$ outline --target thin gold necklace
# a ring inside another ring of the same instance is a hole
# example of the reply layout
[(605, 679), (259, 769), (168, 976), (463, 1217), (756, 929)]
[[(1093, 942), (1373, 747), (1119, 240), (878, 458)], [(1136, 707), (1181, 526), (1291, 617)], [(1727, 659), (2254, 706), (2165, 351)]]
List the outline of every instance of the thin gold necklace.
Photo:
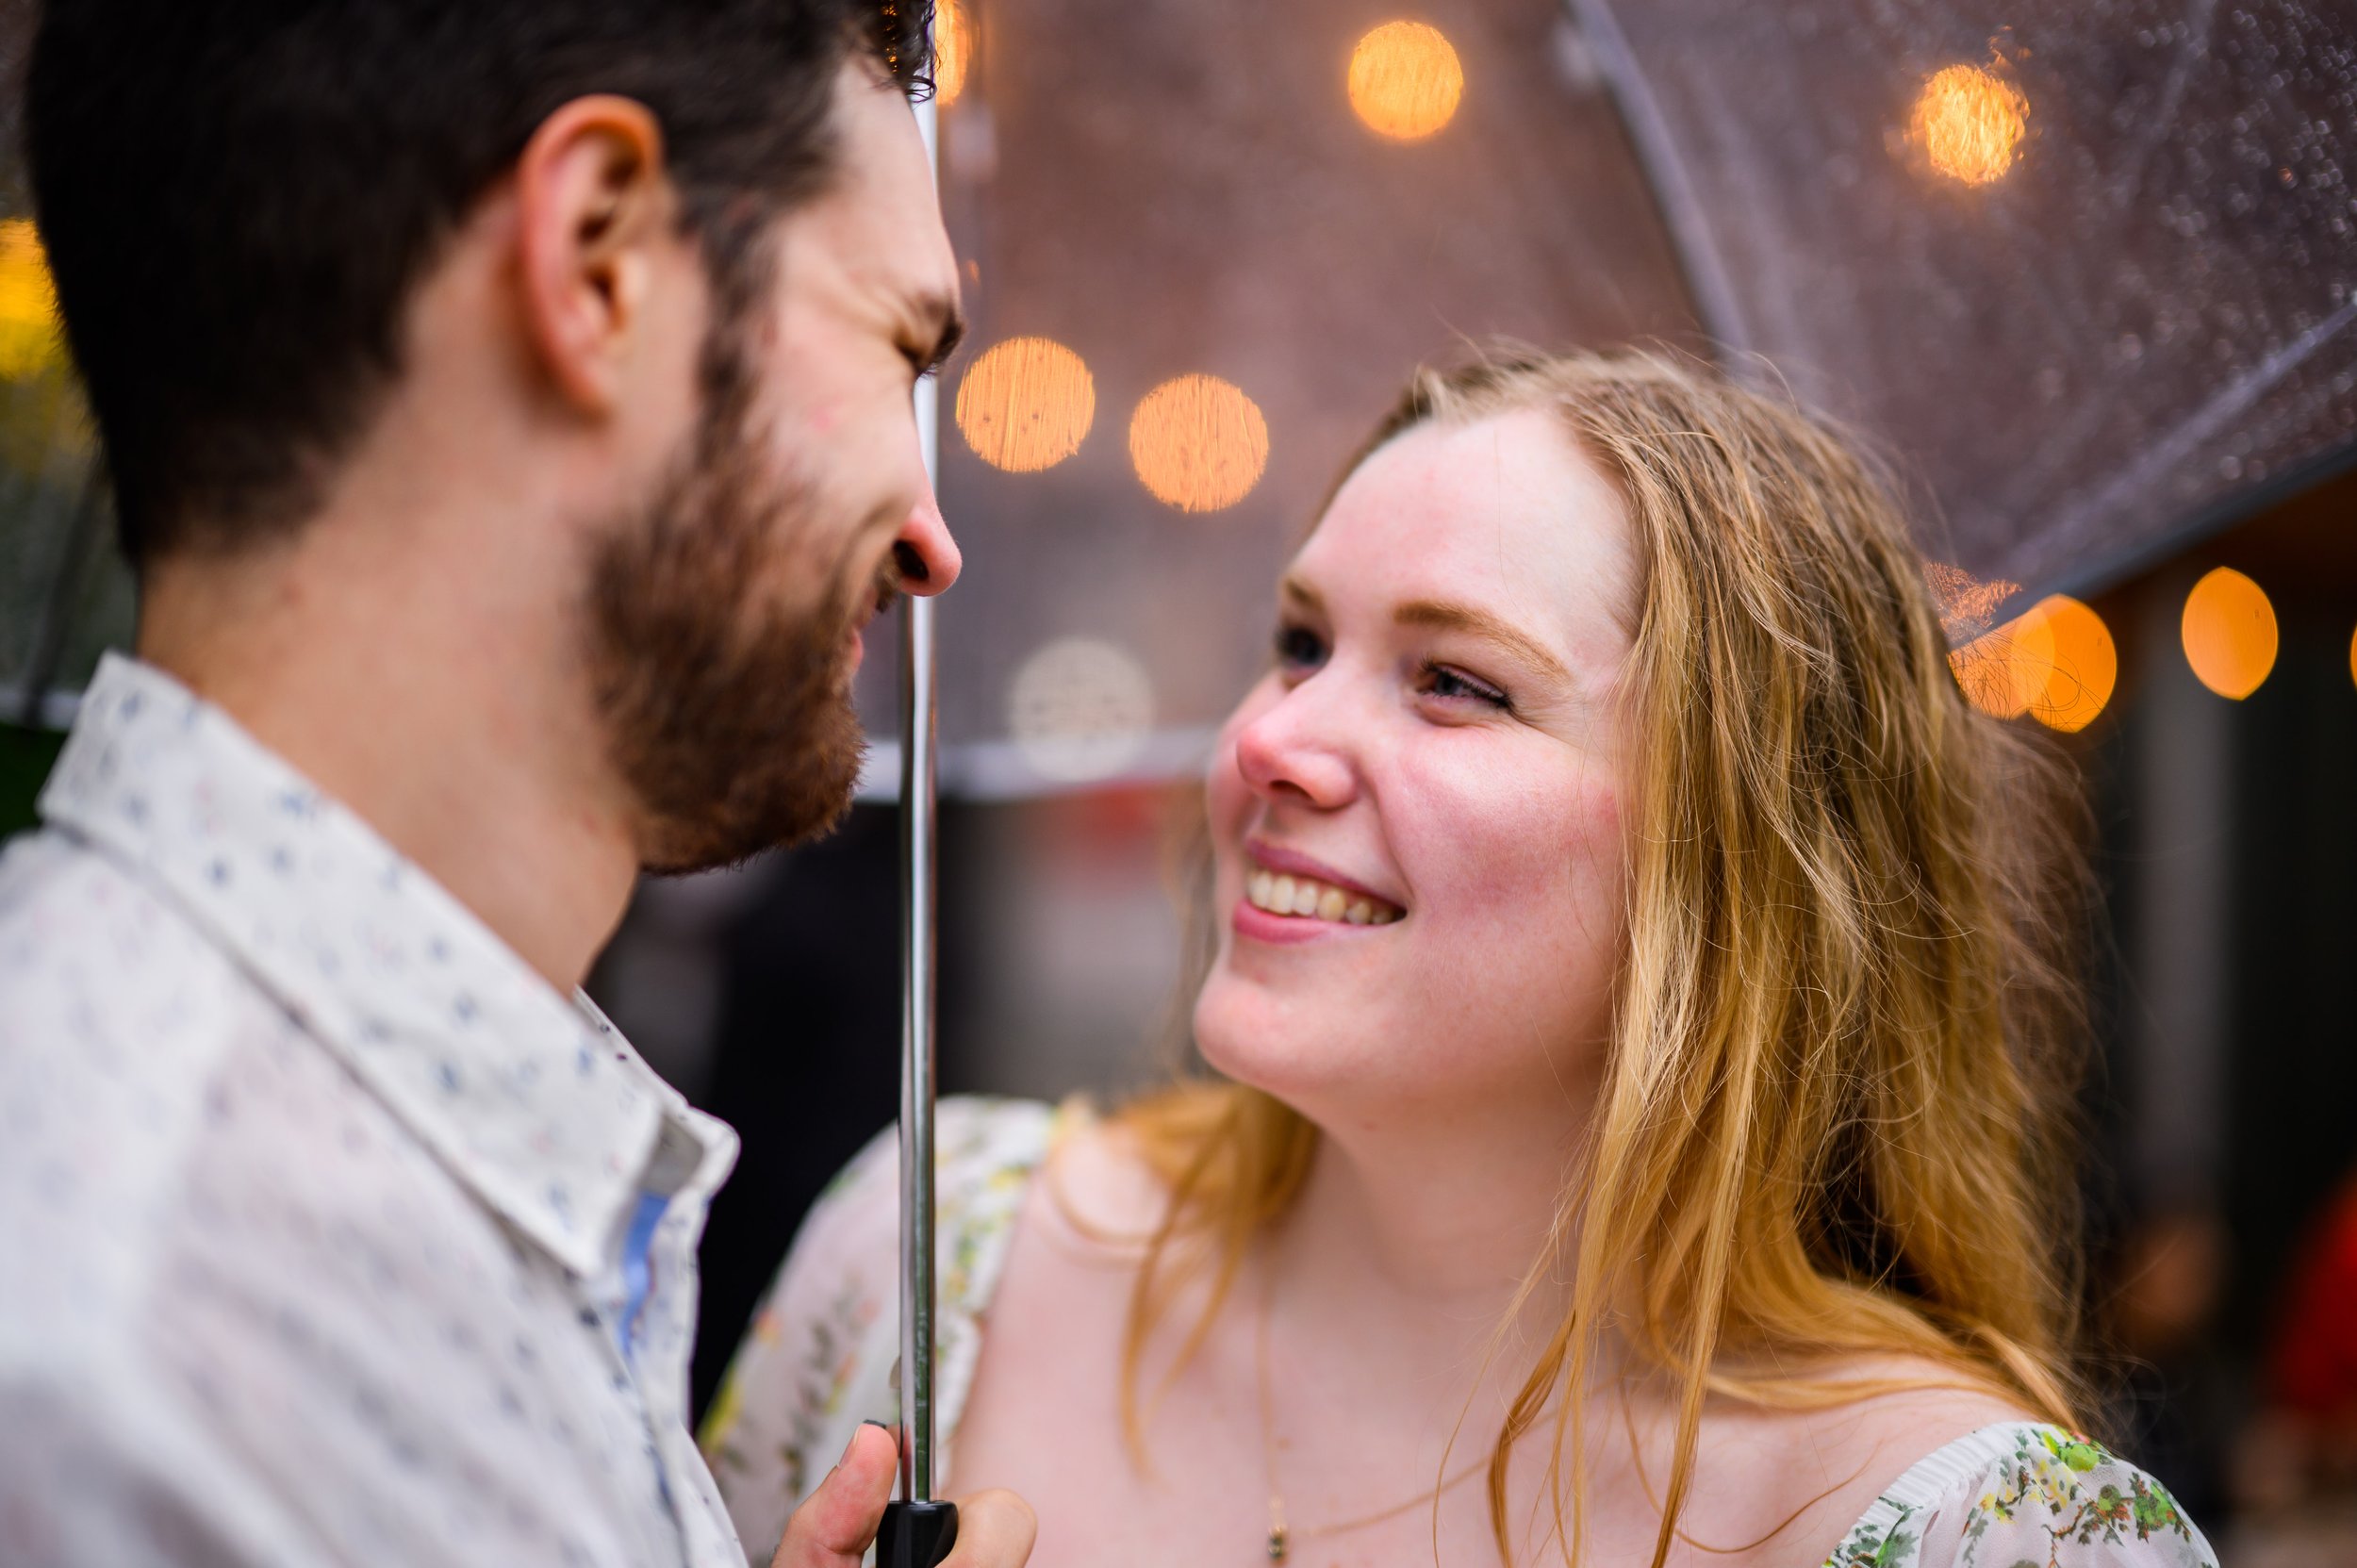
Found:
[(1261, 1266), (1261, 1291), (1255, 1335), (1256, 1375), (1265, 1474), (1269, 1496), (1269, 1529), (1264, 1549), (1273, 1563), (1284, 1564), (1294, 1543), (1351, 1532), (1396, 1518), (1420, 1506), (1428, 1505), (1487, 1468), (1490, 1460), (1484, 1459), (1443, 1479), (1437, 1488), (1375, 1512), (1296, 1531), (1289, 1527), (1277, 1472), (1274, 1412), (1268, 1364), (1269, 1326), (1274, 1292), (1274, 1276), (1264, 1263)]

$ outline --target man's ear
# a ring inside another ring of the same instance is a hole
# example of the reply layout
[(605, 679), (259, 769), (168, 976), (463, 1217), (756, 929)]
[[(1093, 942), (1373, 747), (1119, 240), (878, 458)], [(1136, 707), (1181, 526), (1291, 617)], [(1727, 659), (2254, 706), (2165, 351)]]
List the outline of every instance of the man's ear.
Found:
[(643, 325), (657, 271), (653, 250), (674, 237), (674, 194), (665, 171), (661, 128), (651, 112), (631, 98), (595, 94), (566, 103), (537, 127), (518, 163), (516, 192), (521, 314), (528, 338), (558, 394), (585, 412), (603, 413), (615, 408)]

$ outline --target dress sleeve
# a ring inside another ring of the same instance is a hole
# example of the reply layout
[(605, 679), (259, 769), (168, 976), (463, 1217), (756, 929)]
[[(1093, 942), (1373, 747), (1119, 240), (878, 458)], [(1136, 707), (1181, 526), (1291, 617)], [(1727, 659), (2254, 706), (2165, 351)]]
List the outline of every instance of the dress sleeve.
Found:
[(1826, 1568), (2217, 1568), (2217, 1556), (2160, 1481), (2098, 1444), (2053, 1428), (2023, 1425), (1991, 1432), (1970, 1466), (1951, 1472), (1934, 1492), (1897, 1487), (1848, 1536)]
[[(832, 1181), (804, 1220), (775, 1283), (757, 1312), (702, 1428), (701, 1444), (741, 1539), (755, 1562), (766, 1563), (792, 1511), (835, 1463), (862, 1420), (898, 1421), (898, 1194), (897, 1130), (885, 1129)], [(1044, 1156), (1060, 1114), (1033, 1102), (960, 1098), (942, 1101), (937, 1111), (936, 1477), (947, 1483), (950, 1441), (979, 1348), (981, 1325), (1030, 1176)]]
[(767, 1563), (790, 1513), (834, 1464), (863, 1419), (892, 1421), (896, 1411), (889, 1380), (897, 1333), (897, 1159), (894, 1129), (886, 1129), (865, 1147), (826, 1188), (803, 1220), (780, 1274), (758, 1309), (701, 1428), (701, 1443), (738, 1533), (753, 1562)]

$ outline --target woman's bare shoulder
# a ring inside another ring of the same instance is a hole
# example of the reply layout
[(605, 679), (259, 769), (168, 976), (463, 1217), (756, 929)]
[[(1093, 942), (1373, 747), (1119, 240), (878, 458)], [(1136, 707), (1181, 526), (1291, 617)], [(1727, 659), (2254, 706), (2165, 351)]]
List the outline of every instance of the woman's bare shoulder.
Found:
[(1928, 1360), (1887, 1356), (1832, 1368), (1831, 1378), (1883, 1390), (1820, 1409), (1778, 1409), (1714, 1399), (1704, 1424), (1697, 1455), (1698, 1474), (1711, 1484), (1697, 1489), (1686, 1525), (1691, 1539), (1725, 1553), (1733, 1563), (1821, 1562), (1891, 1484), (1929, 1455), (1989, 1427), (2039, 1421), (2022, 1403), (1989, 1390), (1960, 1385), (1956, 1370)]
[(1113, 1258), (1134, 1264), (1161, 1225), (1168, 1208), (1168, 1190), (1143, 1154), (1136, 1136), (1117, 1116), (1101, 1116), (1083, 1111), (1071, 1111), (1042, 1169), (1025, 1215), (1026, 1230), (1080, 1257)]

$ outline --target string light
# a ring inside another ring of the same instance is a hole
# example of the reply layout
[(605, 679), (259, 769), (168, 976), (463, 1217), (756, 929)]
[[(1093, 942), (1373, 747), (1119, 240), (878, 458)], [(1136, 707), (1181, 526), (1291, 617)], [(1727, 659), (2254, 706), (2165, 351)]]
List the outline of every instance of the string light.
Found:
[(2051, 728), (2069, 733), (2084, 729), (2105, 709), (2117, 685), (2117, 645), (2102, 618), (2086, 604), (2067, 596), (2052, 594), (2016, 618), (1975, 637), (1951, 653), (1951, 666), (1969, 701), (1981, 711), (2008, 720), (2027, 715)]
[(2011, 719), (2022, 717), (2041, 699), (2057, 661), (2052, 625), (2034, 609), (1984, 634), (1950, 653), (1951, 668), (1969, 701), (1979, 710), (1998, 718)]
[(2279, 635), (2275, 615), (2266, 592), (2248, 575), (2222, 566), (2202, 576), (2187, 596), (2181, 623), (2182, 641), (2189, 666), (2204, 685), (2219, 695), (2235, 700), (2246, 699), (2265, 682), (2277, 657)]
[(2029, 110), (2027, 99), (2018, 88), (1981, 67), (1958, 63), (1941, 69), (1927, 79), (1915, 103), (1912, 118), (1913, 137), (1937, 172), (1970, 185), (1986, 185), (2005, 175), (2017, 161)]
[(1353, 109), (1369, 128), (1389, 139), (1405, 141), (1426, 139), (1445, 127), (1457, 110), (1464, 87), (1463, 72), (1456, 51), (1442, 32), (1425, 24), (1403, 20), (1383, 24), (1359, 39), (1348, 66), (1347, 91)]
[(1076, 453), (1093, 424), (1095, 403), (1094, 380), (1080, 356), (1061, 343), (1042, 337), (1022, 337), (1001, 341), (978, 357), (960, 382), (953, 417), (970, 448), (986, 462), (1011, 472), (1030, 472), (1051, 468)]
[(1112, 777), (1132, 763), (1143, 751), (1154, 716), (1151, 680), (1137, 659), (1115, 644), (1076, 635), (1052, 641), (1036, 650), (1018, 668), (1009, 687), (1008, 727), (1025, 762), (1039, 777), (1062, 783), (1090, 783)]
[(962, 92), (967, 76), (971, 41), (969, 22), (959, 0), (941, 0), (935, 10), (933, 43), (933, 74), (935, 101), (945, 108), (955, 104)]
[(56, 361), (59, 353), (56, 294), (43, 246), (33, 222), (21, 218), (0, 221), (0, 380), (24, 381), (37, 378)]
[(2031, 613), (2042, 621), (2052, 649), (2052, 662), (2028, 707), (2032, 715), (2047, 727), (2068, 733), (2083, 730), (2104, 710), (2115, 689), (2118, 670), (2117, 648), (2107, 626), (2094, 609), (2069, 596), (2053, 595), (2041, 602)]
[(1156, 386), (1137, 406), (1129, 425), (1129, 443), (1133, 469), (1147, 490), (1164, 503), (1187, 512), (1208, 512), (1232, 506), (1251, 491), (1263, 472), (1270, 451), (1266, 421), (1259, 406), (1235, 385), (1207, 374), (1187, 374)]

